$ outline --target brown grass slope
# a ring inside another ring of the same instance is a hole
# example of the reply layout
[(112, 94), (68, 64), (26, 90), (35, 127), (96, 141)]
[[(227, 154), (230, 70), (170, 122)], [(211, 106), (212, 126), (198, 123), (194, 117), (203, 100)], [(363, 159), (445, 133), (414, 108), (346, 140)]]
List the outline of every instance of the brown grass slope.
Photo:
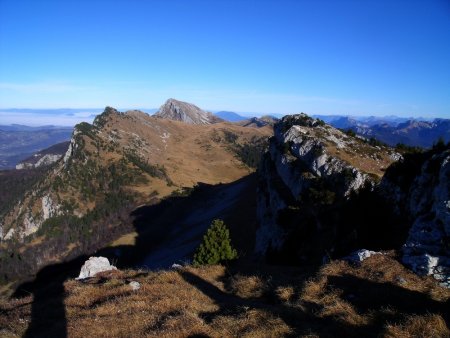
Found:
[(102, 131), (108, 135), (115, 132), (121, 138), (118, 142), (119, 147), (125, 148), (129, 145), (135, 145), (143, 159), (153, 164), (165, 165), (168, 175), (177, 187), (192, 186), (198, 182), (211, 184), (222, 183), (228, 183), (244, 176), (252, 171), (241, 162), (229, 148), (229, 143), (226, 136), (231, 133), (237, 136), (237, 143), (250, 143), (254, 137), (268, 137), (273, 133), (270, 127), (255, 130), (234, 125), (226, 122), (209, 125), (195, 125), (153, 117), (135, 110), (124, 115), (113, 115)]
[[(187, 267), (177, 270), (156, 272), (132, 271), (121, 271), (105, 274), (84, 282), (70, 280), (59, 286), (50, 284), (42, 291), (38, 303), (31, 295), (2, 302), (0, 306), (0, 334), (4, 337), (49, 337), (53, 336), (88, 337), (284, 337), (288, 336), (323, 337), (449, 337), (449, 306), (450, 290), (442, 288), (433, 279), (419, 277), (405, 269), (391, 254), (371, 256), (359, 266), (352, 266), (343, 261), (333, 261), (316, 271), (307, 269), (260, 266), (232, 267), (212, 266), (200, 268)], [(137, 281), (142, 285), (138, 291), (132, 291), (129, 285), (130, 281)]]
[[(131, 111), (124, 114), (116, 112), (105, 114), (98, 129), (88, 125), (83, 126), (89, 132), (81, 132), (77, 137), (77, 148), (75, 152), (79, 159), (71, 159), (68, 164), (61, 163), (49, 173), (38, 196), (48, 194), (56, 201), (75, 199), (78, 203), (77, 212), (83, 214), (88, 210), (94, 208), (98, 201), (94, 198), (85, 198), (80, 187), (73, 187), (73, 181), (83, 168), (89, 168), (92, 172), (91, 183), (95, 184), (95, 174), (107, 173), (107, 168), (125, 158), (131, 153), (137, 156), (142, 163), (165, 168), (170, 184), (162, 177), (153, 177), (131, 162), (126, 160), (126, 169), (141, 177), (127, 184), (125, 189), (136, 197), (136, 204), (148, 202), (150, 194), (161, 198), (182, 187), (191, 187), (199, 182), (213, 184), (232, 182), (254, 171), (242, 162), (232, 149), (233, 145), (251, 144), (257, 139), (267, 138), (273, 133), (270, 127), (257, 129), (240, 127), (229, 123), (219, 123), (211, 125), (192, 125), (181, 122), (153, 117), (139, 111)], [(36, 213), (40, 212), (42, 201), (30, 193), (4, 220), (5, 230), (18, 219), (24, 218), (21, 214), (28, 208)], [(76, 173), (69, 177), (70, 167), (77, 167)], [(55, 187), (53, 183), (61, 179), (63, 187)], [(97, 189), (99, 193), (104, 187), (98, 186)]]

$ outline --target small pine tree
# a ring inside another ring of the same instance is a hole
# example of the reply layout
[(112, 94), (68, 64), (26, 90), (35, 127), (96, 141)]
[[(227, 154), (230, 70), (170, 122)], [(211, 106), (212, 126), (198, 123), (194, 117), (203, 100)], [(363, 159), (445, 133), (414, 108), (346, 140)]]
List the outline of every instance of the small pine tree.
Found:
[(229, 235), (229, 230), (222, 220), (216, 218), (212, 223), (204, 236), (201, 244), (195, 252), (193, 262), (195, 266), (203, 265), (218, 264), (222, 262), (232, 260), (238, 257), (236, 250), (232, 248)]

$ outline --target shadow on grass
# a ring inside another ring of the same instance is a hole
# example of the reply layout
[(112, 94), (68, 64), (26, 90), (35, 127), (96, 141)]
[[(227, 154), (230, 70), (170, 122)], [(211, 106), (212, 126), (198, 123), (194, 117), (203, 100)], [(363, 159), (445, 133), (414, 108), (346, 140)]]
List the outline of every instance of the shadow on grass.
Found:
[[(440, 314), (450, 327), (450, 301), (442, 302), (434, 300), (427, 294), (412, 290), (409, 290), (395, 284), (382, 282), (376, 282), (360, 278), (350, 275), (343, 275), (341, 276), (333, 276), (328, 278), (328, 288), (340, 291), (341, 297), (351, 304), (359, 314), (367, 314), (372, 312), (377, 313), (383, 313), (382, 318), (385, 322), (398, 320), (395, 313), (397, 312), (403, 315), (425, 315), (431, 313)], [(383, 311), (388, 309), (393, 311)]]
[[(409, 315), (425, 315), (431, 313), (440, 314), (449, 326), (449, 302), (439, 302), (422, 293), (411, 291), (390, 283), (375, 282), (349, 275), (329, 278), (326, 291), (343, 291), (339, 300), (349, 302), (357, 313), (362, 315), (369, 314), (370, 321), (365, 325), (359, 325), (349, 322), (339, 313), (323, 315), (320, 314), (324, 306), (319, 303), (302, 300), (301, 295), (306, 282), (317, 272), (313, 269), (297, 279), (298, 285), (295, 305), (281, 301), (278, 297), (276, 291), (278, 287), (292, 286), (291, 281), (273, 280), (269, 282), (270, 288), (261, 296), (254, 298), (243, 298), (238, 296), (230, 291), (223, 291), (209, 282), (196, 275), (184, 270), (179, 272), (185, 281), (195, 287), (212, 300), (219, 306), (219, 311), (202, 313), (201, 316), (206, 323), (211, 323), (219, 317), (229, 316), (234, 317), (242, 316), (250, 309), (261, 310), (283, 320), (293, 331), (290, 336), (295, 337), (302, 335), (317, 334), (321, 337), (378, 337), (386, 333), (386, 328), (389, 323), (397, 323), (406, 320)], [(230, 281), (234, 278), (233, 273), (243, 273), (227, 271), (222, 281), (226, 290), (230, 290)]]
[(87, 258), (87, 256), (81, 256), (70, 262), (52, 265), (47, 266), (40, 270), (33, 281), (21, 284), (12, 296), (17, 298), (33, 294), (33, 300), (31, 312), (31, 321), (23, 337), (29, 338), (40, 337), (67, 337), (67, 323), (64, 302), (65, 295), (64, 286), (65, 279), (76, 277), (80, 266)]

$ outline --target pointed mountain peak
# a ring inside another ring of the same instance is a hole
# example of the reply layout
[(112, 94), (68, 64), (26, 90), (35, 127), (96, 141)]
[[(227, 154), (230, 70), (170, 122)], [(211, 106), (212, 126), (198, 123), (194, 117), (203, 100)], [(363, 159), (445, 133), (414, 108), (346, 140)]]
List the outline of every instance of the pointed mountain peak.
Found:
[(172, 120), (181, 121), (190, 124), (210, 124), (215, 123), (223, 121), (216, 117), (209, 112), (203, 110), (193, 104), (185, 102), (170, 98), (161, 106), (159, 110), (154, 116), (159, 118), (163, 118)]

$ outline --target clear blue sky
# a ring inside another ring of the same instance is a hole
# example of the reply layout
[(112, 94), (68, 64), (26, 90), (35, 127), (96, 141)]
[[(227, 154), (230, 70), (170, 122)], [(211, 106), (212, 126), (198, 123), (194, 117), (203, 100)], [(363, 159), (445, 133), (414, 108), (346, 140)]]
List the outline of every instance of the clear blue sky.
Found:
[(167, 98), (172, 97), (194, 103), (205, 109), (243, 112), (332, 114), (422, 116), (450, 117), (450, 0), (304, 1), (258, 1), (242, 0), (228, 1), (60, 0), (0, 0), (0, 108), (70, 108), (114, 106), (120, 108), (152, 108), (160, 106)]

